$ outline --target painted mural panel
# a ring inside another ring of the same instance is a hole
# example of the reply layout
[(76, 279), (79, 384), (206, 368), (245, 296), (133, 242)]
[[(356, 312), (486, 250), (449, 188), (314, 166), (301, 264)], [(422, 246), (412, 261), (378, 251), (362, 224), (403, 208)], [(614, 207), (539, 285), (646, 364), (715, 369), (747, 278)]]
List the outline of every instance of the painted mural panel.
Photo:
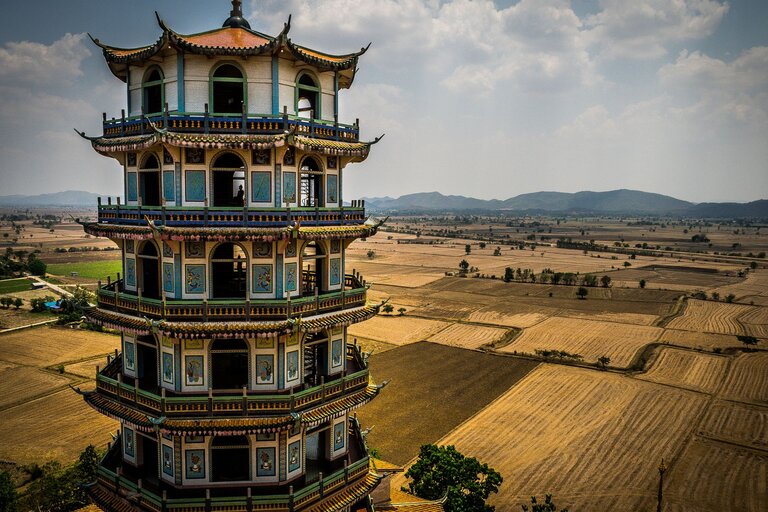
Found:
[(167, 149), (163, 148), (163, 164), (166, 165), (173, 165), (174, 161), (172, 156), (168, 151)]
[(203, 356), (199, 355), (191, 356), (185, 356), (185, 384), (188, 386), (202, 386), (204, 382), (204, 363)]
[(126, 240), (125, 243), (125, 252), (130, 254), (134, 254), (135, 250), (135, 244), (133, 240)]
[(174, 171), (163, 171), (163, 193), (165, 201), (175, 201), (175, 192)]
[(345, 428), (346, 422), (341, 422), (334, 425), (334, 437), (333, 441), (334, 451), (338, 451), (344, 449), (345, 443)]
[(163, 263), (163, 288), (165, 292), (172, 293), (174, 292), (174, 269), (172, 263)]
[(163, 473), (171, 477), (175, 476), (174, 475), (174, 464), (173, 447), (163, 444), (162, 447), (162, 467)]
[(336, 203), (338, 200), (338, 177), (335, 175), (327, 175), (327, 203)]
[(173, 256), (173, 250), (171, 247), (168, 243), (164, 241), (162, 246), (163, 256), (165, 258), (172, 258)]
[(252, 267), (253, 282), (252, 287), (254, 293), (271, 293), (273, 290), (273, 268), (272, 264), (254, 264)]
[(257, 149), (252, 151), (252, 160), (251, 158), (252, 165), (271, 165), (271, 149)]
[(343, 360), (343, 339), (337, 339), (332, 341), (331, 358), (331, 366), (335, 368), (342, 366)]
[(185, 450), (185, 457), (186, 479), (205, 479), (205, 450)]
[(163, 352), (162, 355), (162, 371), (163, 381), (172, 385), (174, 380), (173, 378), (174, 374), (173, 353)]
[(285, 287), (287, 292), (292, 292), (297, 290), (297, 263), (289, 263), (285, 265)]
[(333, 239), (335, 240), (331, 240), (330, 246), (331, 250), (331, 253), (339, 253), (341, 250), (341, 241), (337, 239)]
[(271, 202), (271, 172), (251, 172), (251, 185), (252, 189), (251, 193), (252, 201), (257, 202)]
[(261, 354), (256, 356), (257, 378), (257, 384), (274, 384), (274, 356), (270, 354)]
[(286, 354), (286, 381), (293, 381), (299, 378), (299, 351), (293, 351)]
[(135, 259), (131, 258), (126, 258), (125, 265), (125, 279), (126, 285), (131, 286), (136, 286), (136, 278)]
[(275, 448), (265, 447), (257, 448), (257, 459), (258, 463), (257, 472), (257, 477), (261, 477), (276, 476)]
[(286, 247), (285, 253), (285, 257), (288, 258), (292, 258), (297, 256), (297, 244), (296, 240), (293, 240), (289, 241)]
[(185, 289), (187, 293), (205, 293), (205, 273), (206, 267), (205, 265), (191, 264), (187, 264), (185, 267)]
[(301, 441), (299, 440), (289, 444), (288, 449), (288, 471), (291, 472), (295, 471), (301, 468)]
[(336, 169), (338, 164), (337, 163), (337, 157), (335, 156), (328, 156), (327, 159), (327, 168), (330, 169)]
[(127, 172), (127, 201), (137, 201), (138, 197), (138, 185), (137, 181), (138, 175), (136, 172)]
[(185, 160), (187, 164), (204, 164), (204, 150), (201, 148), (185, 148)]
[(253, 242), (253, 253), (255, 258), (272, 258), (272, 242)]
[(186, 192), (186, 200), (192, 202), (201, 202), (205, 200), (206, 191), (205, 180), (205, 171), (199, 170), (188, 170), (185, 172)]
[(124, 451), (125, 455), (131, 458), (135, 458), (135, 434), (132, 428), (124, 427), (123, 430), (123, 443)]
[(185, 258), (205, 258), (205, 244), (202, 242), (185, 242)]
[(283, 202), (294, 203), (296, 202), (296, 172), (283, 172)]
[(137, 154), (134, 152), (131, 152), (127, 153), (127, 166), (132, 167), (136, 167), (137, 163)]
[(124, 346), (123, 361), (126, 369), (131, 371), (135, 371), (135, 347), (134, 343), (129, 341), (125, 341)]
[(330, 259), (329, 268), (330, 266), (329, 284), (332, 286), (336, 286), (340, 284), (341, 280), (341, 260), (338, 258)]

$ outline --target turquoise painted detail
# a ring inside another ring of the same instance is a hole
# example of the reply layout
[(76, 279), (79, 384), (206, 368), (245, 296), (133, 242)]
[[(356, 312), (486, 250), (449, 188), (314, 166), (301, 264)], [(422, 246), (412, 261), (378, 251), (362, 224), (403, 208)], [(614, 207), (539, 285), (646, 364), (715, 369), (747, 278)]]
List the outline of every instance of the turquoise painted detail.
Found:
[(185, 264), (185, 287), (186, 293), (193, 293), (195, 294), (204, 293), (206, 288), (205, 281), (205, 273), (206, 267), (205, 265), (191, 264)]
[(128, 201), (137, 201), (138, 197), (138, 185), (137, 181), (138, 177), (136, 172), (127, 172), (127, 190), (126, 197)]
[(174, 257), (175, 283), (174, 290), (176, 290), (174, 294), (175, 298), (181, 298), (181, 289), (182, 278), (181, 255), (177, 253)]
[(296, 172), (284, 172), (283, 199), (284, 201), (290, 203), (296, 203)]
[(330, 260), (330, 274), (329, 278), (331, 286), (337, 286), (340, 284), (341, 274), (341, 260), (338, 258), (334, 258)]
[(281, 177), (282, 175), (281, 164), (275, 164), (275, 207), (281, 207), (282, 198), (281, 195)]
[(174, 294), (174, 269), (172, 263), (164, 262), (163, 265), (163, 288), (166, 293)]
[(164, 197), (165, 201), (175, 201), (175, 184), (174, 171), (163, 171), (163, 183)]
[(276, 294), (277, 298), (282, 298), (284, 293), (283, 280), (283, 255), (277, 255), (276, 260), (276, 274), (275, 278), (276, 290)]
[(185, 111), (185, 99), (184, 80), (185, 56), (183, 52), (178, 52), (177, 57), (177, 90), (178, 104), (177, 109), (180, 113)]
[(200, 202), (204, 201), (206, 196), (205, 177), (205, 171), (199, 170), (187, 170), (185, 173), (186, 188), (185, 186), (186, 194), (186, 200), (189, 201)]
[(338, 179), (336, 175), (330, 175), (330, 173), (327, 177), (327, 203), (336, 203), (338, 199)]
[(297, 263), (289, 263), (285, 265), (285, 286), (286, 292), (295, 292), (297, 289), (298, 280), (297, 271)]
[(251, 200), (254, 202), (269, 202), (271, 199), (271, 173), (262, 171), (251, 172), (251, 184), (252, 188), (251, 193)]
[(177, 162), (175, 165), (175, 191), (176, 189), (175, 198), (175, 206), (182, 206), (182, 195), (181, 164)]
[(125, 263), (125, 279), (126, 285), (131, 286), (135, 286), (136, 282), (135, 275), (136, 277), (135, 268), (135, 259), (131, 258), (126, 258)]
[(271, 293), (273, 289), (273, 271), (272, 264), (256, 264), (252, 266), (252, 274), (253, 278), (252, 289), (253, 293)]
[(277, 55), (273, 55), (271, 63), (272, 85), (272, 114), (277, 116), (280, 112), (279, 108), (279, 85), (278, 68), (279, 64)]

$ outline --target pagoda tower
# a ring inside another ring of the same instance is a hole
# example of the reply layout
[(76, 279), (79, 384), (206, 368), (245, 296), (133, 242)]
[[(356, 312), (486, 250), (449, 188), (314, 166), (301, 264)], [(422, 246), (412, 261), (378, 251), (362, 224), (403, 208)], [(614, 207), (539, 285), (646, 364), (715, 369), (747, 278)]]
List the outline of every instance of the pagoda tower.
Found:
[(88, 405), (120, 422), (119, 434), (98, 467), (98, 478), (88, 489), (95, 503), (106, 511), (323, 511), (372, 510), (369, 495), (382, 476), (373, 469), (354, 410), (374, 398), (380, 389), (369, 377), (366, 354), (347, 340), (347, 326), (375, 316), (380, 306), (367, 302), (367, 285), (356, 272), (346, 273), (345, 251), (356, 238), (374, 235), (379, 224), (366, 219), (363, 202), (344, 203), (342, 176), (348, 164), (365, 160), (373, 143), (359, 141), (359, 124), (341, 124), (338, 119), (338, 91), (352, 86), (359, 57), (367, 50), (335, 56), (295, 44), (289, 37), (290, 18), (277, 37), (256, 32), (242, 15), (240, 1), (232, 1), (232, 11), (221, 28), (190, 35), (177, 34), (158, 17), (161, 34), (155, 44), (129, 49), (111, 47), (94, 38), (113, 74), (127, 84), (127, 108), (116, 118), (103, 117), (103, 136), (87, 138), (97, 152), (120, 162), (125, 199), (99, 201), (97, 222), (82, 223), (87, 234), (113, 239), (122, 252), (122, 276), (98, 284), (97, 305), (86, 314), (90, 321), (121, 332), (122, 351), (97, 373), (96, 390), (82, 393)]

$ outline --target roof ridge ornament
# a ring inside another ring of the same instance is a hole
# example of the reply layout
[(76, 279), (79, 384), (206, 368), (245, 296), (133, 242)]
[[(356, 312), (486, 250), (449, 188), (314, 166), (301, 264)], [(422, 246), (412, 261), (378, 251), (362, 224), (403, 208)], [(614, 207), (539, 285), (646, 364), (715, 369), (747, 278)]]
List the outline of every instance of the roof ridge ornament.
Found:
[(232, 0), (232, 9), (229, 16), (222, 26), (226, 28), (242, 28), (250, 30), (251, 28), (249, 22), (243, 17), (242, 10), (242, 4), (241, 0)]

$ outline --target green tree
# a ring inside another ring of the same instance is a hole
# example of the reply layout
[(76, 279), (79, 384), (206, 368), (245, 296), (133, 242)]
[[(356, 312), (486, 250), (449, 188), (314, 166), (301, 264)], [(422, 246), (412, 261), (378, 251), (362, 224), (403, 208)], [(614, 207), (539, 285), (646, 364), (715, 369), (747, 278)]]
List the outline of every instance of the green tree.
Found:
[(600, 278), (601, 285), (606, 288), (610, 286), (611, 280), (612, 280), (610, 276), (604, 275)]
[(471, 246), (470, 244), (466, 244), (465, 247), (465, 254), (469, 255), (471, 252)]
[(628, 261), (624, 261), (623, 264), (624, 267), (630, 267), (631, 265), (632, 264)]
[(444, 506), (446, 511), (451, 512), (473, 511), (492, 512), (495, 508), (485, 503), (491, 493), (496, 493), (503, 480), (501, 475), (486, 464), (481, 464), (476, 458), (466, 457), (453, 446), (437, 446), (429, 444), (421, 447), (418, 460), (408, 471), (405, 476), (412, 480), (408, 485), (410, 492), (422, 498), (434, 500), (447, 496)]
[(641, 279), (639, 282), (639, 287), (642, 289), (644, 289), (646, 285), (646, 281), (645, 279)]
[(586, 287), (580, 286), (577, 291), (577, 295), (579, 296), (579, 299), (584, 299), (588, 293), (588, 289)]
[(505, 273), (503, 279), (505, 282), (509, 282), (513, 280), (514, 278), (514, 272), (511, 267), (506, 267), (505, 269)]
[(0, 475), (0, 512), (17, 512), (18, 508), (18, 496), (11, 474), (7, 471), (3, 471)]
[(748, 347), (753, 346), (757, 344), (759, 340), (756, 337), (752, 336), (742, 335), (738, 335), (737, 337), (738, 341), (742, 342), (744, 345)]
[(23, 304), (23, 299), (16, 297), (14, 300), (13, 304), (16, 310), (20, 309)]
[(484, 242), (480, 242), (479, 244), (479, 248), (482, 249), (484, 249), (486, 247), (486, 243)]
[(384, 313), (390, 314), (394, 311), (394, 307), (390, 304), (388, 303), (383, 305), (382, 309)]
[(606, 356), (600, 356), (597, 361), (598, 365), (601, 369), (605, 369), (610, 363), (611, 361), (610, 357)]
[[(534, 495), (531, 498), (531, 508), (529, 509), (527, 505), (522, 505), (522, 510), (525, 512), (529, 511), (534, 512), (557, 512), (557, 507), (552, 501), (552, 495), (547, 494), (544, 503), (539, 503)], [(568, 509), (561, 509), (561, 512), (568, 512)]]
[(500, 247), (496, 247), (496, 249), (494, 251), (493, 256), (501, 256), (501, 249)]
[(750, 269), (755, 270), (757, 267), (757, 262), (753, 261), (751, 262), (750, 263)]
[(469, 263), (467, 260), (463, 259), (459, 264), (459, 269), (460, 267), (461, 271), (466, 272), (469, 268)]
[(46, 274), (47, 266), (43, 261), (36, 258), (31, 258), (27, 266), (30, 273), (34, 275), (40, 276), (44, 276)]
[(73, 292), (71, 297), (67, 297), (63, 298), (60, 305), (62, 314), (60, 315), (59, 322), (63, 324), (77, 321), (81, 319), (86, 309), (90, 308), (90, 302), (95, 300), (92, 293), (82, 287), (78, 286)]
[(717, 292), (712, 292), (711, 295), (711, 299), (715, 301), (719, 301), (720, 298), (720, 294)]
[(403, 307), (401, 307), (397, 310), (400, 316), (403, 316), (407, 310)]
[(374, 259), (375, 255), (375, 251), (371, 250), (369, 250), (368, 249), (367, 254), (368, 259)]
[(727, 303), (733, 303), (736, 298), (735, 294), (731, 293), (727, 295), (726, 294), (725, 301)]

